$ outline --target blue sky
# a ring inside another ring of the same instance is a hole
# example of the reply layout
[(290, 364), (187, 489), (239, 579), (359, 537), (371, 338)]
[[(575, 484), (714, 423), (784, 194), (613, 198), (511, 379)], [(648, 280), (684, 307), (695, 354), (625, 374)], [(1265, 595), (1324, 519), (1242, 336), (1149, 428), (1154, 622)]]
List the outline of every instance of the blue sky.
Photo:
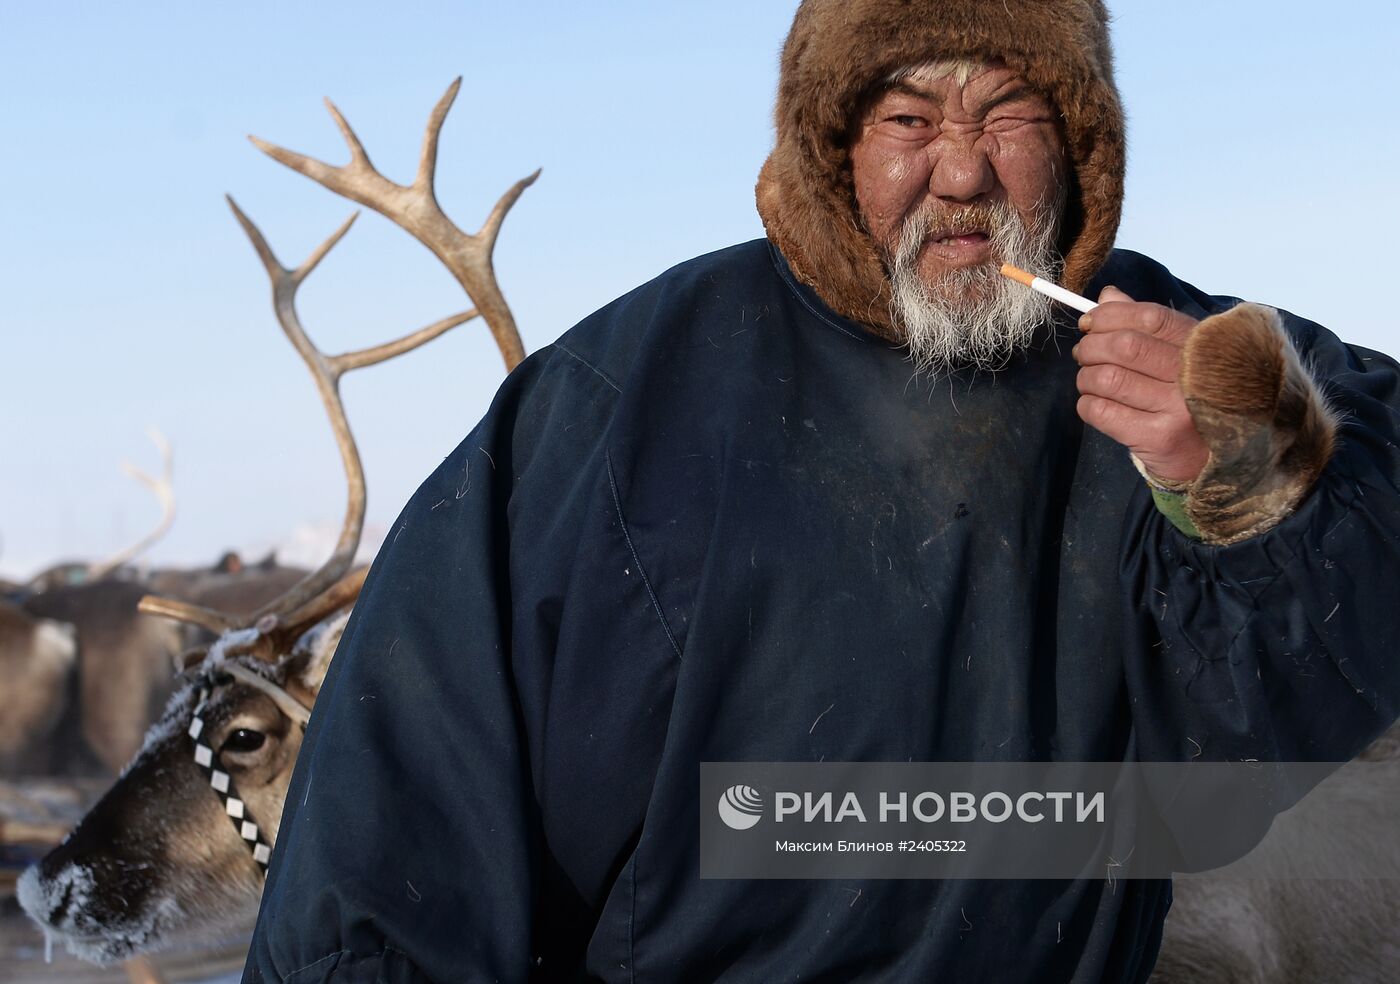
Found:
[[(151, 558), (162, 563), (209, 562), (225, 547), (280, 543), (301, 526), (337, 523), (344, 495), (336, 455), (308, 378), (272, 318), (265, 275), (221, 198), (231, 191), (289, 266), (299, 262), (354, 206), (264, 157), (244, 140), (248, 132), (338, 163), (345, 153), (320, 97), (336, 100), (385, 174), (411, 177), (427, 112), (454, 76), (465, 82), (442, 136), (438, 189), (446, 211), (471, 231), (514, 179), (544, 167), (507, 221), (497, 252), (498, 274), (530, 350), (543, 346), (598, 306), (683, 259), (762, 234), (752, 202), (753, 179), (769, 147), (778, 53), (794, 2), (568, 3), (273, 3), (235, 4), (50, 2), (0, 5), (0, 186), (6, 190), (0, 244), (0, 571), (15, 576), (59, 557), (102, 555), (137, 537), (157, 516), (153, 501), (119, 474), (121, 458), (155, 467), (145, 427), (160, 426), (175, 442), (180, 518)], [(1200, 287), (1285, 307), (1324, 323), (1351, 343), (1400, 352), (1383, 271), (1400, 214), (1396, 185), (1399, 4), (1116, 0), (1114, 33), (1120, 85), (1130, 118), (1130, 177), (1120, 245), (1151, 254)], [(480, 417), (503, 373), (486, 331), (470, 323), (425, 350), (348, 378), (343, 391), (369, 469), (371, 525), (386, 526), (417, 484)], [(303, 288), (299, 301), (308, 332), (330, 352), (367, 344), (413, 329), (467, 305), (451, 276), (405, 232), (368, 213)]]

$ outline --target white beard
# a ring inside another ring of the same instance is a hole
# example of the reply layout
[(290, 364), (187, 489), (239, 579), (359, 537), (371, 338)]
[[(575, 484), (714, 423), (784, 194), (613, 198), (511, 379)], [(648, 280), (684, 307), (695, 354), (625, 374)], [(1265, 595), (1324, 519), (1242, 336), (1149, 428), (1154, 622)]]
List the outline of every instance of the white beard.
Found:
[[(1056, 280), (1062, 261), (1056, 249), (1062, 201), (1040, 209), (1029, 226), (1007, 203), (960, 208), (921, 209), (905, 221), (895, 255), (887, 258), (892, 286), (892, 316), (904, 330), (914, 371), (934, 379), (959, 367), (995, 371), (1004, 367), (1014, 354), (1030, 346), (1037, 328), (1051, 320), (1052, 300), (1000, 275), (1000, 263), (1007, 262), (1047, 279)], [(989, 228), (993, 263), (949, 270), (930, 284), (921, 279), (916, 261), (934, 224), (954, 215), (974, 217)]]

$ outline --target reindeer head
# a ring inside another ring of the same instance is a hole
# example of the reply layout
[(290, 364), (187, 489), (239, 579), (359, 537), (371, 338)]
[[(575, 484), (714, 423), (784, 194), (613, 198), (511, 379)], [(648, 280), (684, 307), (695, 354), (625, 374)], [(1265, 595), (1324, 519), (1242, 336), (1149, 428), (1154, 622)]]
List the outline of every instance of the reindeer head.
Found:
[(64, 842), (23, 875), (17, 891), (21, 905), (49, 936), (59, 938), (75, 955), (101, 963), (189, 941), (219, 937), (249, 924), (256, 913), (265, 871), (307, 718), (366, 572), (363, 568), (344, 576), (301, 606), (286, 612), (287, 598), (257, 617), (253, 625), (228, 624), (229, 616), (155, 596), (143, 599), (141, 609), (222, 630), (214, 644), (186, 653), (179, 685), (133, 761)]
[[(116, 783), (59, 846), (23, 875), (18, 887), (19, 902), (47, 933), (80, 957), (103, 963), (174, 945), (223, 936), (246, 928), (256, 915), (265, 872), (306, 721), (350, 611), (342, 608), (303, 632), (304, 624), (265, 634), (256, 629), (228, 630), (210, 647), (190, 653), (178, 687), (142, 748)], [(358, 590), (363, 570), (347, 578), (346, 589)]]

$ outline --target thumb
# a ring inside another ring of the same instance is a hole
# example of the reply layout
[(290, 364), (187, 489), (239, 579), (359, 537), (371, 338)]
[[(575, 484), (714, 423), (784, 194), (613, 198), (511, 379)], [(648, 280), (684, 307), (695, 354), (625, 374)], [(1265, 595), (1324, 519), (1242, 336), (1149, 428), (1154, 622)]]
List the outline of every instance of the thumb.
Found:
[(1116, 287), (1110, 285), (1105, 287), (1101, 292), (1098, 299), (1099, 303), (1120, 302), (1130, 302), (1135, 300), (1125, 292)]

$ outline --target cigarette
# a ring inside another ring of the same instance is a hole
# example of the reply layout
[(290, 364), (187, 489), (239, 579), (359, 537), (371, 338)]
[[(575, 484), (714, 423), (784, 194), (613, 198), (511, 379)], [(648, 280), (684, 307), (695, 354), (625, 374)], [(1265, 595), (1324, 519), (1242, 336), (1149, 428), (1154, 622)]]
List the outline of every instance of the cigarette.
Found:
[(1009, 264), (1003, 264), (1000, 270), (1001, 274), (1082, 313), (1087, 313), (1098, 307), (1097, 303), (1070, 291), (1052, 282), (1043, 279)]

